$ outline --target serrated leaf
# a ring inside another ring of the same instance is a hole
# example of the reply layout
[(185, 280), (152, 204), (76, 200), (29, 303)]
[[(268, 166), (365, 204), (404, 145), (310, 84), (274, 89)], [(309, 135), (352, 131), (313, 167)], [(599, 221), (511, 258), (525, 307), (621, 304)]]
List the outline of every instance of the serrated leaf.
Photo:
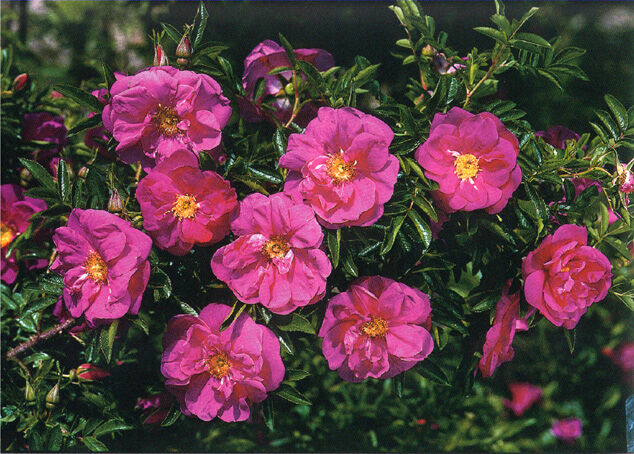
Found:
[(281, 176), (275, 172), (265, 169), (261, 169), (248, 166), (248, 170), (255, 176), (257, 180), (263, 180), (272, 183), (276, 184), (280, 184), (284, 181)]
[(335, 269), (337, 268), (339, 261), (340, 247), (341, 233), (340, 229), (336, 229), (336, 234), (334, 234), (329, 231), (327, 233), (327, 242), (330, 253), (332, 268)]
[(108, 433), (123, 431), (128, 430), (132, 430), (134, 427), (125, 423), (124, 421), (120, 420), (112, 419), (102, 424), (95, 429), (92, 436), (99, 437)]
[(315, 334), (315, 330), (309, 320), (302, 316), (296, 313), (292, 313), (289, 320), (288, 316), (286, 316), (285, 323), (277, 323), (278, 328), (283, 331), (290, 332), (296, 331), (297, 332), (301, 332), (309, 334)]
[(113, 321), (107, 329), (103, 327), (100, 334), (100, 348), (103, 353), (107, 363), (111, 362), (113, 346), (117, 331), (119, 322), (119, 319)]
[(195, 51), (203, 38), (208, 19), (209, 15), (204, 5), (203, 1), (200, 1), (198, 10), (197, 17), (200, 17), (200, 21), (196, 31), (195, 36), (193, 43), (193, 48)]
[(602, 110), (595, 111), (595, 113), (606, 127), (608, 131), (614, 140), (618, 140), (619, 136), (619, 132), (617, 127), (607, 112)]
[(271, 432), (274, 432), (274, 412), (272, 404), (271, 399), (266, 399), (262, 404), (262, 409), (263, 419), (266, 426)]
[(274, 132), (273, 137), (272, 143), (278, 157), (280, 157), (285, 154), (287, 145), (287, 139), (280, 129), (279, 129)]
[(385, 239), (381, 248), (380, 254), (384, 255), (389, 252), (392, 248), (397, 235), (405, 219), (404, 214), (393, 219), (391, 226), (389, 230), (386, 234)]
[(352, 254), (348, 251), (344, 260), (342, 264), (344, 271), (354, 277), (358, 277), (358, 269), (352, 257)]
[(61, 200), (65, 202), (69, 201), (71, 193), (71, 189), (69, 180), (69, 176), (66, 162), (63, 158), (58, 161), (57, 176), (57, 180), (58, 192)]
[(297, 60), (293, 49), (291, 45), (285, 37), (280, 33), (278, 33), (278, 37), (280, 41), (280, 43), (285, 50), (286, 54), (288, 57), (293, 67), (295, 67), (297, 62)]
[(198, 316), (198, 313), (193, 307), (186, 303), (182, 301), (178, 300), (179, 305), (182, 311), (187, 314), (192, 315), (196, 317)]
[(102, 119), (100, 115), (94, 115), (82, 120), (69, 130), (67, 136), (71, 137), (78, 133), (87, 129), (93, 128), (98, 126), (102, 123)]
[(240, 315), (247, 306), (239, 301), (236, 301), (233, 306), (230, 312), (222, 323), (219, 329), (221, 332), (228, 328)]
[(104, 107), (98, 99), (90, 93), (89, 93), (71, 85), (60, 84), (54, 86), (54, 90), (73, 100), (82, 106), (86, 107), (97, 113), (101, 113)]
[(621, 102), (612, 95), (607, 94), (604, 98), (614, 116), (618, 123), (620, 130), (623, 131), (627, 130), (629, 124), (629, 120), (627, 111)]
[(173, 405), (170, 409), (167, 415), (160, 425), (162, 427), (167, 427), (173, 425), (180, 417), (182, 413), (181, 413), (179, 405)]
[(18, 158), (20, 162), (24, 167), (28, 169), (35, 179), (39, 182), (47, 189), (53, 191), (57, 194), (57, 185), (54, 180), (50, 173), (42, 166), (38, 163), (34, 161), (22, 158)]
[[(574, 329), (570, 330), (565, 328), (563, 328), (565, 337), (569, 348), (569, 349), (571, 356), (574, 352), (576, 341), (576, 330)], [(572, 334), (569, 333), (572, 331)]]
[(286, 369), (286, 371), (285, 380), (290, 381), (298, 381), (310, 376), (310, 373), (304, 370), (296, 369)]
[(276, 393), (278, 396), (283, 398), (293, 403), (300, 405), (313, 405), (310, 401), (298, 391), (290, 386), (286, 385), (282, 385)]
[(103, 443), (92, 436), (87, 437), (80, 437), (83, 444), (92, 452), (104, 452), (108, 451), (108, 447)]
[(410, 210), (407, 215), (414, 225), (414, 226), (418, 232), (420, 237), (423, 242), (424, 248), (426, 249), (430, 246), (432, 239), (432, 234), (431, 230), (429, 226), (420, 216), (415, 210)]
[(474, 29), (475, 31), (493, 39), (500, 42), (505, 43), (507, 39), (504, 33), (498, 30), (494, 29), (490, 27), (475, 27)]
[(182, 35), (176, 28), (169, 24), (165, 23), (161, 23), (161, 26), (163, 29), (174, 43), (179, 44), (182, 37)]

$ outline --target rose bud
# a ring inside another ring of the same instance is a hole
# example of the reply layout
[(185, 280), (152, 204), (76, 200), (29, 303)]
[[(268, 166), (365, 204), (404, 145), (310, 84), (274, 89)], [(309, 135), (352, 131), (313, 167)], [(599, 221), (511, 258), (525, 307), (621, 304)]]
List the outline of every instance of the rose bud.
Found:
[(78, 177), (84, 179), (85, 179), (87, 175), (89, 170), (86, 166), (82, 166), (79, 170), (78, 173)]
[(155, 48), (154, 52), (154, 56), (153, 65), (156, 66), (168, 66), (169, 62), (166, 54), (164, 50), (160, 44), (158, 44)]
[(115, 187), (111, 193), (107, 206), (107, 210), (112, 213), (121, 212), (123, 208), (123, 204), (122, 199), (117, 189)]
[(45, 399), (46, 401), (46, 408), (51, 409), (53, 409), (59, 401), (60, 400), (59, 395), (59, 384), (55, 384), (47, 394)]
[(89, 363), (84, 363), (77, 368), (77, 376), (80, 380), (89, 381), (97, 381), (102, 380), (110, 376), (109, 372), (99, 368)]
[(35, 393), (30, 383), (27, 380), (25, 390), (25, 399), (27, 402), (31, 402), (35, 401), (36, 398)]
[(183, 35), (183, 36), (176, 49), (177, 63), (180, 65), (185, 65), (189, 64), (189, 59), (193, 53), (193, 49), (191, 45), (190, 41), (187, 35)]
[(30, 81), (28, 74), (24, 73), (23, 73), (15, 77), (12, 85), (13, 89), (14, 92), (18, 92), (21, 91), (26, 88), (28, 84)]

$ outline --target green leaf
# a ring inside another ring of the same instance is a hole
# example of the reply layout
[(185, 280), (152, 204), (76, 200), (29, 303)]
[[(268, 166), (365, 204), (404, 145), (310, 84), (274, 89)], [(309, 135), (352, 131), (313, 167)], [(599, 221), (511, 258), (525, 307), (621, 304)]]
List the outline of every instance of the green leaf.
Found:
[(404, 48), (411, 49), (411, 45), (409, 40), (407, 39), (400, 39), (395, 42), (396, 46), (402, 47)]
[(167, 415), (160, 425), (162, 427), (167, 427), (173, 425), (180, 417), (182, 413), (181, 413), (179, 405), (173, 405), (170, 409)]
[(286, 369), (286, 373), (285, 380), (290, 381), (298, 381), (310, 376), (310, 373), (304, 370), (296, 369)]
[(341, 234), (341, 230), (337, 229), (335, 235), (328, 230), (327, 236), (327, 240), (328, 246), (330, 253), (332, 265), (332, 268), (335, 269), (337, 268), (339, 261), (340, 246)]
[(161, 25), (163, 29), (174, 43), (179, 44), (182, 37), (182, 33), (179, 32), (176, 28), (169, 24), (165, 23), (161, 23)]
[(28, 169), (35, 179), (41, 183), (46, 189), (51, 190), (57, 193), (57, 185), (54, 180), (50, 173), (42, 166), (38, 163), (34, 161), (22, 158), (18, 158), (20, 162), (24, 167)]
[[(576, 341), (576, 330), (574, 329), (570, 330), (565, 328), (563, 328), (565, 337), (569, 348), (569, 349), (571, 356), (574, 352)], [(572, 330), (572, 335), (570, 334), (571, 332)]]
[(515, 31), (519, 30), (531, 17), (539, 11), (539, 7), (531, 7), (528, 12), (524, 14), (517, 24), (515, 24)]
[(102, 60), (102, 70), (104, 78), (104, 83), (105, 83), (108, 90), (109, 90), (112, 85), (116, 80), (113, 73), (112, 69)]
[(287, 139), (281, 130), (277, 129), (273, 135), (273, 139), (272, 141), (274, 149), (278, 157), (280, 157), (285, 154), (287, 145)]
[(87, 437), (80, 437), (83, 444), (92, 452), (104, 452), (108, 451), (108, 447), (103, 443), (92, 436)]
[(263, 419), (266, 426), (271, 432), (274, 432), (274, 413), (272, 404), (271, 399), (266, 399), (262, 404)]
[(53, 295), (60, 295), (65, 285), (62, 276), (57, 274), (51, 273), (42, 275), (39, 280), (39, 288), (41, 292)]
[(112, 419), (102, 424), (95, 429), (92, 435), (96, 437), (99, 437), (105, 434), (115, 432), (128, 430), (132, 430), (134, 427), (125, 423), (124, 421), (120, 420)]
[(532, 33), (518, 33), (515, 35), (515, 39), (530, 43), (540, 47), (547, 48), (552, 48), (551, 44), (546, 40), (540, 36)]
[(548, 209), (543, 199), (539, 197), (537, 193), (531, 184), (525, 181), (523, 183), (526, 191), (534, 207), (537, 214), (542, 220), (547, 221), (549, 214)]
[(194, 40), (192, 44), (194, 51), (198, 46), (203, 38), (209, 15), (204, 5), (203, 1), (200, 1), (199, 8), (198, 7), (197, 17), (200, 16), (200, 21), (196, 31)]
[(393, 219), (390, 230), (387, 233), (381, 248), (380, 254), (384, 255), (389, 252), (392, 248), (397, 235), (404, 221), (405, 217), (404, 214)]
[[(344, 271), (354, 277), (358, 277), (358, 269), (352, 257), (352, 255), (350, 251), (348, 251), (344, 260), (342, 264)], [(378, 246), (381, 243), (377, 243), (377, 248)]]
[(602, 110), (599, 110), (594, 112), (606, 127), (608, 131), (614, 140), (618, 140), (619, 136), (619, 132), (617, 127), (613, 121), (608, 113)]
[(98, 99), (90, 93), (89, 93), (71, 85), (60, 84), (54, 86), (54, 90), (73, 100), (82, 106), (86, 107), (97, 113), (101, 113), (104, 107)]
[(242, 313), (246, 307), (246, 305), (238, 301), (236, 301), (233, 306), (231, 311), (222, 323), (220, 327), (220, 331), (223, 331), (229, 327), (238, 317)]
[(600, 235), (602, 236), (606, 233), (609, 226), (609, 214), (607, 206), (603, 203), (599, 203), (600, 209)]
[(282, 177), (278, 173), (265, 169), (259, 169), (249, 166), (248, 165), (248, 170), (255, 176), (257, 180), (263, 180), (272, 183), (277, 184), (281, 184), (283, 181)]
[(279, 36), (280, 43), (285, 50), (286, 53), (293, 67), (296, 67), (297, 61), (294, 51), (291, 45), (285, 37), (280, 33), (278, 33), (278, 38)]
[(475, 31), (493, 39), (500, 42), (505, 43), (507, 40), (506, 35), (502, 32), (493, 28), (489, 27), (475, 27), (474, 29)]
[(69, 130), (67, 136), (70, 137), (84, 130), (96, 127), (102, 123), (102, 119), (100, 115), (93, 115), (93, 116), (82, 120)]
[(287, 315), (284, 320), (285, 324), (277, 323), (278, 328), (283, 331), (290, 332), (296, 331), (297, 332), (301, 332), (309, 334), (315, 334), (315, 330), (309, 320), (302, 316), (296, 313), (291, 313), (290, 321)]
[(432, 234), (431, 230), (429, 226), (420, 216), (415, 210), (410, 210), (407, 215), (414, 225), (419, 234), (425, 248), (426, 249), (430, 246), (432, 239)]
[(607, 93), (604, 98), (610, 109), (617, 121), (621, 131), (625, 131), (629, 125), (629, 121), (627, 112), (625, 108), (621, 102), (613, 96)]
[(282, 385), (276, 393), (278, 396), (283, 398), (293, 403), (300, 405), (313, 405), (310, 401), (298, 391), (290, 386), (286, 385)]
[(192, 315), (196, 317), (198, 316), (198, 313), (193, 307), (186, 303), (182, 301), (178, 300), (179, 305), (182, 311), (187, 314)]
[(108, 328), (102, 328), (100, 335), (100, 347), (103, 353), (107, 363), (110, 363), (112, 355), (112, 350), (118, 327), (119, 321), (118, 319), (112, 322)]
[(63, 159), (58, 160), (57, 179), (58, 192), (61, 200), (65, 202), (69, 201), (71, 193), (71, 189), (69, 181), (69, 178), (66, 161)]

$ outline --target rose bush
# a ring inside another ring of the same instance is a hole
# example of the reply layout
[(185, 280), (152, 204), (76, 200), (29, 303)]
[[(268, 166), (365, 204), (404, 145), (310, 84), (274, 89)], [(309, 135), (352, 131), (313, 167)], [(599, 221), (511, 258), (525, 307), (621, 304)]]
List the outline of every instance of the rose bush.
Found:
[[(8, 451), (210, 451), (492, 451), (623, 450), (622, 404), (631, 387), (632, 241), (631, 219), (633, 112), (610, 94), (587, 127), (582, 116), (568, 127), (544, 124), (517, 99), (509, 73), (570, 89), (568, 77), (587, 78), (578, 63), (582, 50), (527, 32), (534, 9), (511, 21), (498, 1), (492, 27), (475, 28), (491, 40), (491, 47), (458, 53), (445, 33), (410, 0), (390, 6), (405, 33), (393, 53), (399, 64), (381, 68), (361, 55), (347, 62), (339, 49), (295, 48), (284, 36), (260, 42), (251, 52), (227, 48), (202, 2), (192, 23), (180, 29), (163, 22), (143, 55), (124, 64), (105, 55), (98, 72), (84, 70), (82, 83), (47, 86), (42, 73), (27, 71), (24, 43), (16, 46), (8, 27), (8, 47), (2, 50), (2, 260), (2, 449)], [(382, 71), (402, 68), (409, 74), (385, 85)], [(135, 38), (136, 25), (122, 33), (114, 42)]]

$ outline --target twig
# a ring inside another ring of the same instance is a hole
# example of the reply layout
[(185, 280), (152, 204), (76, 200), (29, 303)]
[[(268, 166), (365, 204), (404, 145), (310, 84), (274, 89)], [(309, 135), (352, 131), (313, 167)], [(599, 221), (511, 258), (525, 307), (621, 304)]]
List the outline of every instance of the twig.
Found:
[(20, 344), (9, 351), (6, 356), (7, 359), (12, 359), (16, 357), (34, 346), (41, 341), (46, 340), (60, 333), (65, 330), (70, 328), (76, 324), (76, 319), (69, 319), (42, 333), (34, 335), (28, 340)]

